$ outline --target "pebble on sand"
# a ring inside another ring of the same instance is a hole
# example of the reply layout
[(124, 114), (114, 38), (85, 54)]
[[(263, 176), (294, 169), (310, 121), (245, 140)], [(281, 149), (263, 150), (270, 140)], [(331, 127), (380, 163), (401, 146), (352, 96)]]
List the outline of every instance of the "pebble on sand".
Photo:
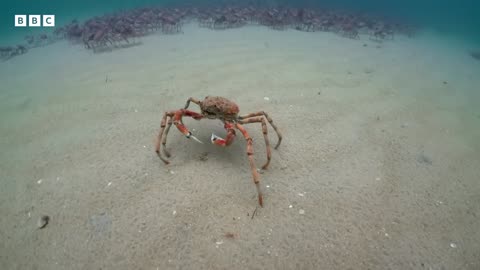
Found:
[(37, 182), (37, 184), (41, 184), (43, 180), (41, 179), (40, 178)]
[(37, 228), (41, 229), (45, 228), (48, 223), (49, 223), (50, 217), (46, 215), (44, 215), (40, 217), (37, 222)]
[(299, 214), (301, 214), (301, 215), (305, 214), (305, 210), (301, 209), (299, 210)]
[(453, 248), (457, 248), (457, 245), (454, 243), (450, 243), (450, 247)]

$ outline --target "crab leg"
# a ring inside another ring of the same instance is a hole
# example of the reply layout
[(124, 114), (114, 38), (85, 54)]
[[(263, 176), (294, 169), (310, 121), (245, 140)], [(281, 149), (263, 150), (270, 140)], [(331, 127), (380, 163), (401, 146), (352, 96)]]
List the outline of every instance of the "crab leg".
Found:
[(197, 138), (192, 135), (192, 134), (184, 124), (183, 125), (182, 118), (184, 116), (188, 116), (193, 118), (197, 120), (199, 120), (204, 117), (200, 114), (189, 110), (183, 109), (179, 109), (181, 110), (176, 111), (173, 120), (174, 118), (173, 123), (181, 133), (185, 135), (188, 139), (192, 138), (197, 141), (201, 143)]
[(162, 157), (160, 153), (162, 138), (165, 128), (167, 119), (169, 116), (171, 120), (171, 118), (174, 114), (176, 112), (172, 111), (170, 112), (165, 112), (161, 122), (159, 134), (157, 137), (155, 151), (160, 159), (166, 164), (169, 164), (169, 161)]
[[(163, 144), (164, 147), (163, 152), (168, 158), (171, 154), (165, 149), (166, 141), (166, 137), (170, 128), (172, 123), (173, 118), (173, 123), (177, 128), (183, 134), (188, 138), (192, 138), (197, 141), (202, 142), (192, 135), (192, 133), (182, 124), (182, 117), (187, 116), (191, 117), (197, 120), (199, 120), (204, 117), (202, 115), (192, 111), (182, 109), (175, 111), (165, 112), (161, 122), (159, 134), (157, 138), (155, 150), (160, 159), (166, 164), (170, 162), (160, 155), (160, 149)], [(167, 118), (168, 120), (168, 128), (167, 125)]]
[(235, 135), (235, 130), (233, 129), (234, 125), (233, 124), (229, 122), (225, 122), (224, 128), (227, 130), (227, 134), (226, 139), (224, 139), (212, 133), (211, 140), (212, 143), (217, 145), (220, 146), (229, 146), (234, 141), (236, 134)]
[(267, 157), (267, 161), (262, 167), (263, 170), (267, 169), (271, 159), (271, 150), (268, 135), (268, 131), (265, 119), (264, 117), (257, 117), (253, 118), (254, 117), (243, 120), (239, 120), (239, 123), (242, 124), (256, 123), (260, 122), (262, 125), (262, 131), (265, 141)]
[(247, 154), (249, 161), (253, 177), (253, 180), (255, 184), (257, 189), (259, 205), (263, 207), (263, 197), (260, 186), (259, 181), (259, 175), (256, 169), (255, 163), (253, 157), (253, 144), (252, 139), (248, 133), (242, 125), (236, 122), (235, 126), (238, 130), (239, 129), (242, 134), (247, 142)]
[(282, 140), (282, 136), (280, 132), (276, 126), (273, 122), (273, 121), (267, 113), (263, 111), (261, 111), (259, 112), (251, 113), (246, 115), (240, 116), (237, 118), (240, 120), (245, 120), (243, 119), (259, 116), (265, 116), (270, 124), (274, 129), (277, 134), (278, 138), (278, 141), (275, 147), (273, 148), (277, 149), (280, 145)]
[(192, 97), (190, 97), (187, 101), (185, 106), (184, 109), (187, 109), (189, 107), (190, 103), (191, 102), (192, 102), (198, 105), (199, 107), (201, 103), (202, 102)]
[(171, 155), (167, 149), (166, 148), (166, 143), (168, 134), (171, 127), (173, 123), (172, 117), (170, 117), (169, 119), (168, 117), (168, 121), (163, 138), (162, 143), (163, 147), (162, 149), (165, 156), (170, 157)]

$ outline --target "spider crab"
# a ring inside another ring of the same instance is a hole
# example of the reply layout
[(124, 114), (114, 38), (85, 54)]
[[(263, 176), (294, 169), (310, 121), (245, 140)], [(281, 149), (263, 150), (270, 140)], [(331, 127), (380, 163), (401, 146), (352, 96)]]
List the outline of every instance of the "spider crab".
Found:
[[(160, 127), (160, 131), (157, 138), (155, 151), (159, 157), (165, 164), (169, 164), (169, 161), (161, 155), (160, 147), (163, 149), (163, 154), (167, 157), (171, 156), (165, 147), (168, 133), (173, 123), (181, 133), (188, 139), (193, 139), (198, 142), (202, 143), (199, 139), (195, 137), (183, 123), (182, 119), (184, 116), (199, 120), (204, 118), (211, 119), (218, 119), (222, 121), (227, 132), (226, 138), (222, 138), (212, 133), (211, 139), (211, 143), (223, 147), (231, 145), (235, 138), (237, 128), (245, 139), (247, 143), (247, 153), (253, 177), (257, 189), (259, 205), (263, 207), (263, 198), (259, 182), (259, 175), (254, 162), (253, 155), (253, 144), (252, 139), (243, 125), (253, 123), (261, 123), (266, 146), (267, 160), (261, 169), (267, 169), (271, 159), (271, 151), (268, 136), (268, 131), (266, 122), (268, 121), (278, 135), (278, 141), (275, 147), (276, 150), (281, 142), (282, 136), (275, 124), (268, 114), (263, 111), (256, 112), (238, 116), (239, 108), (234, 102), (222, 97), (207, 96), (203, 101), (192, 98), (188, 99), (184, 108), (182, 109), (164, 112)], [(201, 114), (187, 109), (191, 102), (197, 104), (200, 108)]]

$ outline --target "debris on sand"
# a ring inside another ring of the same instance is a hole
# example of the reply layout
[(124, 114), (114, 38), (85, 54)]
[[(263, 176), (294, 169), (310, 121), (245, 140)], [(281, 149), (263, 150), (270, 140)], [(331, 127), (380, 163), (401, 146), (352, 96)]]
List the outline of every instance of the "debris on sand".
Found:
[(231, 232), (228, 232), (224, 234), (224, 237), (230, 239), (234, 239), (235, 238), (235, 234)]
[(256, 207), (252, 214), (251, 219), (253, 219), (257, 211), (258, 207)]
[(424, 164), (431, 165), (432, 165), (433, 162), (432, 162), (431, 158), (426, 155), (423, 152), (421, 153), (417, 156), (417, 162)]
[(364, 73), (369, 74), (373, 73), (374, 72), (373, 68), (368, 68), (368, 67), (364, 69)]
[(216, 244), (216, 248), (219, 248), (219, 245), (223, 244), (223, 241), (216, 241), (215, 244)]
[(48, 215), (44, 215), (40, 217), (37, 222), (37, 227), (38, 229), (42, 229), (46, 227), (48, 225), (50, 218)]
[(208, 152), (204, 152), (200, 154), (199, 159), (201, 161), (207, 161), (208, 159), (208, 155), (209, 153)]

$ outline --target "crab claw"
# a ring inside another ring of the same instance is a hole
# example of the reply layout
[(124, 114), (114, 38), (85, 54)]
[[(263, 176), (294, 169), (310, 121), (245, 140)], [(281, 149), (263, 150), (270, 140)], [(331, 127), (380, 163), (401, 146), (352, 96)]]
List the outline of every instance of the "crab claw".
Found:
[(213, 133), (212, 132), (211, 139), (211, 143), (215, 143), (216, 140), (221, 139), (222, 139), (222, 138), (218, 136)]
[(197, 138), (198, 137), (192, 136), (194, 135), (190, 132), (189, 134), (188, 132), (187, 139), (191, 139), (190, 138), (199, 143), (203, 144), (204, 143)]
[(227, 141), (224, 139), (212, 133), (211, 139), (211, 143), (219, 146), (223, 146), (221, 147), (227, 146)]
[(205, 144), (203, 142), (194, 136), (192, 134), (191, 138), (195, 140), (197, 142), (201, 144)]

